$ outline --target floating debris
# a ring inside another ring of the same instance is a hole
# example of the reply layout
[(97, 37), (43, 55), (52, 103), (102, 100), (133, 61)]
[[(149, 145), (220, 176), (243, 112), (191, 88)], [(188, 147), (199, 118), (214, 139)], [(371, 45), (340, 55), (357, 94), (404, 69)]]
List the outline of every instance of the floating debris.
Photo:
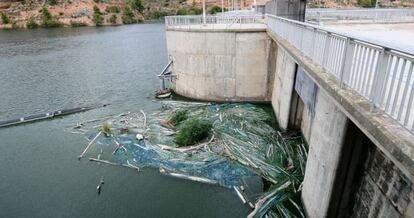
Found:
[[(48, 119), (64, 116), (72, 114), (77, 113), (88, 111), (99, 107), (105, 107), (109, 105), (110, 104), (102, 104), (104, 105), (80, 107), (69, 109), (55, 111), (41, 114), (30, 115), (28, 116), (18, 118), (5, 121), (0, 121), (0, 128), (29, 123), (43, 120)], [(74, 128), (79, 128), (82, 126), (78, 125)]]
[(88, 144), (84, 150), (81, 155), (78, 156), (78, 160), (80, 160), (82, 158), (89, 148), (98, 138), (102, 133), (102, 131), (99, 131), (97, 135), (96, 133), (96, 135)]
[(172, 94), (172, 93), (171, 89), (167, 88), (162, 88), (155, 91), (155, 97), (159, 99), (164, 99), (169, 98)]
[[(295, 197), (300, 190), (303, 179), (307, 153), (306, 147), (299, 134), (283, 133), (277, 131), (270, 125), (271, 117), (266, 111), (259, 107), (251, 104), (218, 104), (172, 101), (164, 101), (161, 110), (147, 116), (143, 111), (128, 113), (97, 120), (93, 122), (86, 122), (78, 129), (80, 134), (84, 134), (93, 141), (101, 122), (111, 123), (111, 134), (107, 137), (102, 137), (97, 140), (98, 145), (85, 150), (92, 156), (89, 160), (115, 165), (119, 165), (138, 169), (146, 167), (158, 168), (162, 174), (210, 184), (216, 184), (229, 188), (233, 188), (243, 203), (255, 208), (250, 217), (261, 217), (267, 214), (286, 215), (292, 208), (297, 210), (288, 213), (301, 217), (302, 213), (299, 202), (295, 202)], [(211, 125), (211, 129), (208, 133), (206, 138), (191, 146), (180, 147), (176, 140), (176, 135), (180, 133), (179, 126), (192, 119), (207, 120)], [(249, 190), (242, 181), (243, 178), (254, 178), (254, 176), (264, 178), (269, 189), (262, 196), (258, 196), (256, 188), (254, 196), (245, 192)], [(94, 158), (99, 153), (99, 159)], [(174, 122), (170, 121), (174, 117)]]
[(98, 185), (97, 188), (98, 195), (100, 195), (102, 187), (104, 183), (103, 176), (102, 176)]

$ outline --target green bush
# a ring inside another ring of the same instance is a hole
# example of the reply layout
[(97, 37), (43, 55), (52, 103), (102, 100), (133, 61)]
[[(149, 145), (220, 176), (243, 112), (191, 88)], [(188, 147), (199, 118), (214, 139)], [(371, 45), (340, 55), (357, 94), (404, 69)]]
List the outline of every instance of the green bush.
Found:
[(209, 12), (210, 14), (214, 14), (221, 13), (222, 12), (222, 8), (216, 5), (214, 6), (211, 8), (210, 8)]
[(159, 19), (161, 18), (170, 15), (167, 12), (163, 11), (153, 11), (149, 12), (149, 13), (147, 17), (150, 19)]
[(108, 13), (120, 13), (120, 8), (117, 6), (108, 6), (105, 11)]
[(136, 23), (136, 21), (134, 17), (134, 14), (131, 9), (132, 8), (126, 7), (125, 6), (122, 17), (122, 22), (125, 24), (129, 24)]
[(212, 127), (212, 123), (206, 120), (199, 119), (195, 118), (191, 118), (186, 120), (179, 126), (179, 130), (175, 136), (175, 142), (180, 146), (187, 146), (192, 145), (208, 137), (210, 131), (211, 131)]
[(0, 13), (1, 20), (3, 24), (9, 24), (11, 22), (10, 19), (5, 13), (1, 12)]
[(41, 10), (41, 15), (42, 21), (41, 23), (42, 27), (50, 28), (54, 27), (58, 27), (61, 26), (61, 23), (59, 22), (54, 18), (46, 7), (43, 7)]
[(145, 8), (143, 5), (141, 0), (132, 0), (131, 4), (131, 8), (134, 10), (139, 11), (141, 14)]
[(188, 111), (186, 110), (178, 110), (174, 112), (170, 118), (169, 121), (171, 125), (175, 126), (179, 124), (183, 121), (187, 119), (188, 117)]
[(31, 29), (37, 28), (38, 26), (38, 25), (34, 18), (33, 17), (29, 18), (26, 22), (26, 28)]
[(63, 25), (58, 21), (56, 19), (52, 19), (50, 20), (42, 21), (42, 27), (49, 28), (59, 27)]
[(178, 9), (177, 14), (178, 15), (198, 15), (202, 13), (202, 9), (201, 8), (193, 7), (185, 7)]
[(374, 7), (376, 3), (376, 0), (357, 0), (357, 4), (362, 7)]
[(49, 0), (49, 4), (52, 5), (56, 5), (57, 4), (57, 0)]
[(72, 27), (82, 27), (87, 26), (87, 24), (83, 22), (74, 21), (70, 21), (71, 28)]
[(114, 14), (110, 16), (112, 17), (109, 18), (109, 22), (113, 24), (116, 24), (117, 22), (117, 15)]
[(99, 8), (95, 5), (93, 8), (93, 12), (92, 19), (94, 23), (95, 23), (97, 27), (98, 26), (102, 25), (103, 21), (102, 13), (101, 12)]

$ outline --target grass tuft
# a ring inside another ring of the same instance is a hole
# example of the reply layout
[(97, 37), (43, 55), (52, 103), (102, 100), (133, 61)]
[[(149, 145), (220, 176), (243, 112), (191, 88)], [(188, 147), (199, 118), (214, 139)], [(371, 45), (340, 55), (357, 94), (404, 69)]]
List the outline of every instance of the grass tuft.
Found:
[(206, 138), (209, 134), (212, 128), (213, 127), (211, 122), (206, 120), (194, 118), (191, 118), (186, 120), (179, 125), (177, 135), (176, 133), (175, 139), (176, 143), (181, 147), (182, 146), (187, 146), (192, 145)]

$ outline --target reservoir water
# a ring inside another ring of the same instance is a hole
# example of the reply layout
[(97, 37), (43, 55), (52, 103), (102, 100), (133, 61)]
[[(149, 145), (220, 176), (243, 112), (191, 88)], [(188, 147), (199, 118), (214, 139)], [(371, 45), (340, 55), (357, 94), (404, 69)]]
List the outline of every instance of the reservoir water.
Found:
[[(68, 130), (71, 126), (79, 122), (122, 112), (143, 110), (150, 113), (160, 107), (160, 103), (153, 100), (152, 94), (158, 85), (157, 75), (167, 62), (164, 25), (160, 24), (135, 25), (103, 28), (72, 28), (0, 31), (0, 121), (25, 115), (100, 103), (110, 103), (110, 106), (60, 118), (19, 126), (0, 129), (0, 217), (245, 217), (250, 210), (240, 202), (233, 190), (220, 187), (191, 182), (163, 176), (156, 169), (145, 169), (138, 173), (129, 169), (92, 163), (86, 160), (78, 161), (77, 156), (81, 153), (88, 141), (79, 134), (71, 134)], [(102, 175), (106, 178), (101, 195), (97, 195), (96, 188)]]

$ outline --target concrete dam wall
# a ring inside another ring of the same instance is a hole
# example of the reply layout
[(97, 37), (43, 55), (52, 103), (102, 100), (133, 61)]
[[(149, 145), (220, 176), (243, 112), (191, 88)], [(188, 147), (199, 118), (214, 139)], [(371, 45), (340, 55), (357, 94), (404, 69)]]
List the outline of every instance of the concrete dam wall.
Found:
[(308, 217), (414, 217), (414, 155), (411, 151), (414, 141), (414, 136), (403, 131), (385, 116), (372, 113), (366, 100), (354, 92), (344, 89), (319, 67), (304, 57), (301, 52), (268, 31), (224, 30), (167, 30), (168, 53), (174, 61), (173, 72), (177, 77), (173, 84), (173, 90), (184, 96), (201, 100), (218, 101), (251, 101), (271, 103), (280, 127), (284, 129), (300, 129), (309, 146), (309, 151), (301, 198)]
[(178, 76), (172, 85), (176, 93), (187, 97), (201, 100), (220, 101), (250, 101), (259, 102), (270, 101), (271, 93), (272, 80), (271, 76), (268, 72), (268, 58), (271, 41), (264, 29), (251, 32), (241, 30), (219, 31), (212, 30), (172, 31), (167, 31), (167, 43), (169, 55), (174, 59), (173, 72)]

